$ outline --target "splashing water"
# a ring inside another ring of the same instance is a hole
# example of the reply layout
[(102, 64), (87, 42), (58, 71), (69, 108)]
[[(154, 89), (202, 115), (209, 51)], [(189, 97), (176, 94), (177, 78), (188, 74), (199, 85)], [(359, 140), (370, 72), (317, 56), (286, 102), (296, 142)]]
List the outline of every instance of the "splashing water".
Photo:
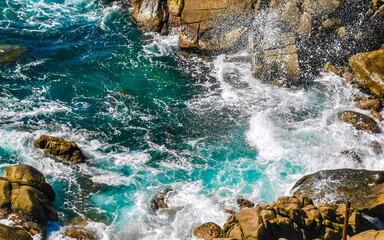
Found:
[[(352, 100), (354, 89), (333, 74), (324, 74), (302, 88), (293, 90), (267, 85), (252, 77), (249, 63), (225, 63), (225, 56), (218, 56), (211, 62), (204, 61), (195, 56), (185, 57), (177, 47), (177, 38), (154, 35), (142, 35), (129, 17), (130, 12), (117, 5), (103, 6), (94, 0), (8, 0), (0, 2), (0, 35), (3, 42), (17, 43), (29, 49), (26, 58), (15, 66), (0, 69), (0, 169), (18, 163), (30, 164), (42, 171), (57, 193), (56, 207), (61, 221), (49, 225), (49, 239), (62, 239), (69, 220), (77, 214), (91, 220), (87, 228), (99, 239), (193, 239), (193, 227), (210, 220), (222, 226), (228, 215), (223, 209), (235, 209), (235, 198), (242, 197), (258, 203), (268, 203), (289, 192), (294, 182), (304, 175), (318, 170), (343, 167), (377, 169), (384, 167), (369, 145), (372, 140), (383, 141), (382, 135), (359, 133), (347, 125), (336, 121), (336, 115), (339, 110), (354, 109)], [(87, 156), (86, 164), (70, 165), (45, 157), (41, 151), (34, 148), (32, 142), (42, 134), (52, 135), (75, 141)], [(169, 200), (169, 211), (156, 214), (150, 209), (149, 201), (154, 192), (168, 187), (177, 191)], [(348, 149), (359, 149), (362, 162), (355, 162), (339, 153)]]

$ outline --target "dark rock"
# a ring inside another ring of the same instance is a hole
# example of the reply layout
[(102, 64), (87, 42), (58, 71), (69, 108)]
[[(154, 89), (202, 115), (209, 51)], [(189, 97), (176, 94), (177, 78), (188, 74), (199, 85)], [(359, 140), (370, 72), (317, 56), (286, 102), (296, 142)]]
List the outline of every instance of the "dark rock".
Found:
[(209, 222), (195, 228), (194, 231), (195, 236), (200, 239), (204, 239), (221, 238), (222, 234), (222, 230), (221, 227), (216, 224), (212, 222)]
[(168, 208), (168, 204), (167, 204), (166, 200), (169, 195), (173, 190), (169, 188), (167, 188), (163, 190), (156, 193), (152, 199), (150, 203), (150, 205), (153, 211), (157, 211), (159, 209), (164, 209)]
[(366, 115), (357, 112), (351, 111), (342, 111), (344, 112), (339, 112), (338, 115), (339, 119), (345, 122), (350, 124), (358, 130), (362, 130), (369, 131), (375, 133), (379, 132), (379, 127), (377, 123), (370, 117)]
[(44, 149), (44, 151), (47, 155), (51, 155), (56, 157), (58, 160), (67, 161), (74, 163), (80, 163), (84, 162), (84, 156), (82, 152), (76, 144), (72, 141), (67, 141), (63, 139), (55, 137), (43, 135), (40, 138), (34, 141), (34, 146), (37, 148)]
[(248, 200), (244, 199), (237, 199), (237, 204), (239, 205), (240, 209), (247, 208), (252, 208), (256, 205), (254, 203)]
[(363, 162), (361, 161), (361, 157), (355, 152), (357, 151), (351, 150), (344, 150), (346, 151), (342, 151), (341, 154), (345, 155), (345, 156), (354, 161), (358, 163), (359, 163)]
[(382, 147), (380, 143), (377, 141), (375, 140), (371, 142), (371, 146), (373, 150), (376, 154), (381, 154), (382, 152)]
[(26, 49), (18, 45), (14, 44), (6, 44), (2, 43), (4, 44), (0, 44), (0, 65), (5, 64), (13, 63), (17, 61), (23, 56), (26, 51)]

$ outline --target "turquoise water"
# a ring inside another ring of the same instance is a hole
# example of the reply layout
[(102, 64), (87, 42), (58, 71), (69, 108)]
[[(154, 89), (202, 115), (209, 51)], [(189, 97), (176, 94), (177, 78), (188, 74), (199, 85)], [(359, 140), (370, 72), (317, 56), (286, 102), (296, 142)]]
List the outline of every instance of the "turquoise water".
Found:
[[(292, 90), (266, 85), (251, 76), (249, 63), (226, 63), (223, 55), (208, 60), (181, 52), (177, 47), (177, 37), (166, 37), (153, 34), (143, 35), (130, 18), (130, 10), (116, 5), (103, 5), (91, 0), (7, 0), (0, 2), (0, 42), (20, 44), (28, 50), (25, 58), (15, 66), (0, 67), (0, 168), (19, 163), (28, 163), (42, 171), (57, 193), (55, 205), (60, 217), (59, 223), (50, 223), (50, 239), (61, 239), (71, 218), (79, 214), (90, 220), (89, 228), (98, 239), (192, 239), (194, 227), (208, 220), (222, 225), (228, 215), (223, 209), (236, 209), (235, 199), (241, 197), (260, 203), (270, 203), (278, 197), (287, 194), (295, 181), (305, 174), (326, 168), (353, 167), (380, 168), (383, 163), (375, 163), (376, 157), (368, 146), (369, 140), (383, 140), (381, 135), (359, 134), (346, 125), (335, 121), (335, 113), (341, 109), (353, 109), (352, 96), (355, 90), (335, 75), (326, 74), (300, 88)], [(62, 163), (46, 157), (41, 151), (33, 148), (33, 143), (42, 133), (76, 141), (87, 157), (86, 164), (74, 165)], [(156, 191), (170, 186), (177, 192), (169, 201), (170, 210), (154, 214), (149, 206), (150, 198)], [(341, 150), (361, 148), (363, 163), (356, 163), (340, 155)]]

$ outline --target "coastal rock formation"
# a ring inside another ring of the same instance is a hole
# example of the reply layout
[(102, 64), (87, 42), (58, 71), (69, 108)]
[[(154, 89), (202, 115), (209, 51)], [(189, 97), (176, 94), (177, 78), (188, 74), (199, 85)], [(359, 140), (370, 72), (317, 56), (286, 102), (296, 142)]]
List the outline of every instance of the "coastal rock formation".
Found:
[(56, 157), (56, 159), (64, 161), (68, 161), (74, 163), (80, 163), (84, 162), (84, 156), (82, 152), (76, 144), (72, 141), (67, 141), (63, 139), (55, 137), (44, 135), (43, 134), (40, 138), (34, 141), (34, 146), (37, 148), (44, 149), (44, 152), (48, 155), (50, 155)]
[(336, 203), (344, 203), (350, 200), (351, 204), (351, 208), (357, 210), (370, 216), (384, 220), (384, 172), (380, 171), (374, 171), (350, 169), (339, 169), (337, 170), (326, 170), (305, 176), (298, 181), (293, 188), (294, 194), (298, 194), (309, 197), (317, 202)]
[(70, 228), (65, 232), (64, 237), (69, 237), (74, 239), (85, 240), (91, 240), (95, 239), (91, 232), (85, 229), (81, 228)]
[(58, 221), (58, 215), (53, 205), (53, 201), (55, 200), (55, 193), (51, 186), (45, 182), (44, 176), (36, 169), (27, 165), (21, 164), (5, 168), (4, 178), (0, 178), (0, 207), (1, 219), (8, 219), (14, 221), (14, 226), (10, 227), (4, 226), (0, 226), (0, 236), (4, 236), (7, 234), (21, 236), (20, 239), (29, 239), (22, 236), (40, 234), (45, 240), (46, 234), (46, 226), (48, 221)]
[[(270, 205), (260, 205), (255, 208), (250, 208), (242, 209), (237, 215), (228, 217), (227, 221), (223, 228), (223, 237), (234, 239), (266, 239), (277, 240), (281, 238), (298, 240), (311, 239), (337, 240), (341, 239), (344, 217), (346, 209), (345, 204), (320, 204), (317, 208), (309, 198), (297, 195), (292, 197), (282, 197)], [(351, 236), (369, 229), (374, 229), (374, 226), (368, 221), (363, 218), (360, 212), (351, 210), (351, 216), (349, 219), (349, 224), (348, 235)]]
[(238, 50), (238, 46), (247, 46), (247, 52), (251, 58), (254, 75), (261, 80), (277, 85), (293, 86), (299, 84), (303, 77), (310, 76), (319, 72), (324, 64), (330, 62), (338, 66), (346, 66), (349, 61), (361, 87), (368, 88), (376, 94), (382, 94), (381, 84), (383, 67), (381, 61), (382, 50), (356, 55), (355, 54), (379, 49), (384, 42), (384, 30), (382, 26), (384, 19), (383, 6), (381, 1), (374, 1), (354, 0), (352, 4), (347, 0), (331, 0), (309, 1), (290, 0), (286, 1), (266, 0), (230, 0), (226, 1), (178, 0), (131, 0), (134, 11), (132, 16), (142, 30), (159, 32), (166, 34), (171, 31), (179, 33), (179, 46), (184, 49), (205, 54), (213, 54), (228, 51)]
[(26, 51), (26, 49), (25, 48), (15, 44), (0, 44), (0, 65), (4, 64), (8, 64), (13, 63), (17, 61), (23, 56)]
[(236, 201), (240, 208), (240, 209), (247, 208), (252, 208), (256, 205), (254, 203), (248, 200), (244, 199), (237, 199), (237, 201)]
[(353, 71), (357, 83), (359, 87), (364, 88), (370, 90), (374, 94), (380, 97), (384, 96), (384, 48), (376, 51), (362, 53), (352, 56), (349, 60), (349, 64)]
[(369, 230), (356, 235), (348, 239), (351, 240), (384, 240), (384, 231), (381, 231)]
[(19, 227), (12, 227), (2, 224), (0, 224), (0, 240), (11, 240), (9, 239), (16, 240), (31, 240), (33, 239), (29, 233), (24, 229)]
[(370, 117), (366, 115), (357, 112), (351, 111), (342, 111), (344, 112), (339, 112), (338, 115), (339, 119), (345, 122), (350, 124), (358, 130), (362, 130), (369, 131), (375, 133), (380, 131), (379, 127), (377, 123)]

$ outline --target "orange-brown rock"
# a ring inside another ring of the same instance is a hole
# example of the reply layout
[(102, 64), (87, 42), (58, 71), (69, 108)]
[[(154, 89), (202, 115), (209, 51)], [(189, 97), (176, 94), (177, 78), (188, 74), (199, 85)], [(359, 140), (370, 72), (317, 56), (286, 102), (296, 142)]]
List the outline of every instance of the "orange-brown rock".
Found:
[(77, 228), (70, 228), (65, 232), (64, 237), (69, 237), (74, 239), (83, 240), (91, 240), (95, 239), (91, 232), (85, 229)]
[(40, 138), (34, 141), (34, 146), (37, 148), (44, 149), (44, 152), (48, 155), (54, 156), (57, 159), (63, 161), (68, 161), (74, 163), (80, 163), (84, 162), (84, 156), (82, 152), (76, 144), (72, 141), (67, 141), (61, 138), (44, 135), (43, 134)]
[(369, 131), (374, 133), (379, 132), (379, 127), (377, 123), (370, 117), (366, 115), (357, 112), (351, 111), (342, 111), (344, 112), (339, 112), (338, 115), (339, 119), (345, 122), (350, 124), (358, 130), (362, 130)]
[(254, 203), (248, 200), (244, 199), (238, 199), (236, 200), (238, 205), (239, 205), (240, 209), (247, 208), (252, 208), (256, 205)]
[(356, 107), (361, 109), (365, 109), (378, 110), (380, 107), (380, 103), (379, 99), (366, 99), (357, 103)]
[(209, 222), (195, 228), (194, 231), (195, 236), (200, 239), (204, 239), (221, 238), (222, 234), (222, 230), (221, 227), (216, 224), (212, 222)]

